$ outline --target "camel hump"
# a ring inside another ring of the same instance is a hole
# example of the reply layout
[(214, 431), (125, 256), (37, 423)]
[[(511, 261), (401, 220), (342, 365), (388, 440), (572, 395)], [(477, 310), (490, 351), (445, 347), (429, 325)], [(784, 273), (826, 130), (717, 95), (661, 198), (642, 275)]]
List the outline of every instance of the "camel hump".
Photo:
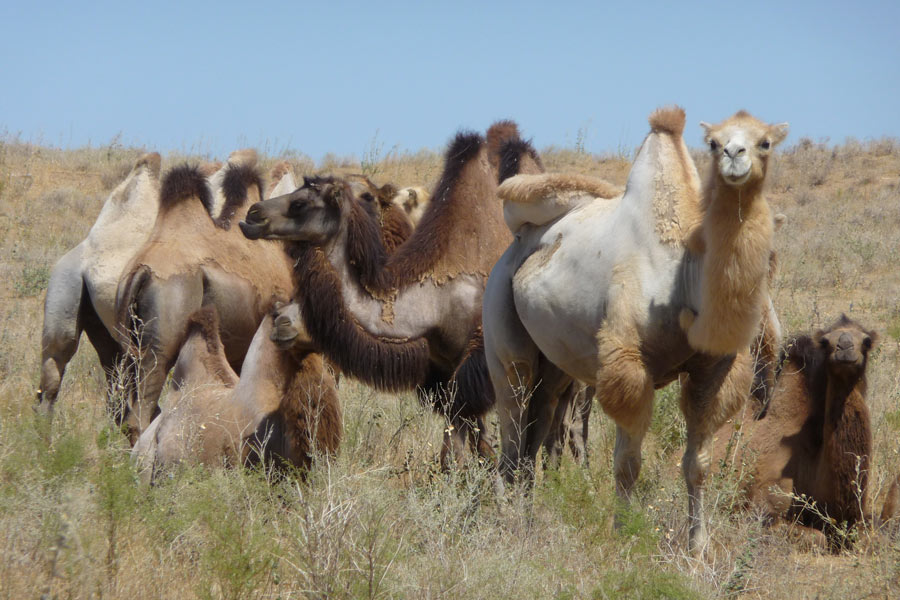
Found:
[(501, 152), (504, 144), (509, 141), (520, 139), (520, 136), (517, 124), (512, 120), (500, 120), (491, 125), (487, 131), (486, 138), (489, 160), (496, 169), (500, 165)]
[(258, 160), (258, 155), (255, 149), (249, 148), (234, 151), (229, 156), (227, 162), (232, 165), (251, 167), (255, 167)]
[(159, 153), (155, 152), (143, 154), (136, 162), (133, 168), (133, 172), (143, 167), (147, 167), (154, 179), (158, 179), (161, 171), (161, 157)]
[(504, 217), (511, 231), (516, 232), (523, 224), (543, 225), (579, 206), (592, 202), (597, 198), (612, 199), (620, 196), (623, 190), (605, 180), (582, 175), (564, 174), (520, 174), (506, 180), (498, 187), (498, 195), (504, 203)]
[(204, 162), (198, 165), (197, 169), (202, 176), (209, 178), (222, 169), (223, 163), (219, 161), (213, 161), (211, 162)]
[(676, 136), (681, 136), (683, 132), (686, 118), (684, 110), (681, 107), (675, 106), (656, 109), (651, 115), (648, 120), (652, 131), (656, 133), (667, 133)]
[(281, 161), (274, 166), (270, 172), (269, 179), (269, 188), (267, 194), (267, 198), (279, 196), (293, 192), (298, 187), (294, 178), (293, 169), (290, 163), (286, 161)]

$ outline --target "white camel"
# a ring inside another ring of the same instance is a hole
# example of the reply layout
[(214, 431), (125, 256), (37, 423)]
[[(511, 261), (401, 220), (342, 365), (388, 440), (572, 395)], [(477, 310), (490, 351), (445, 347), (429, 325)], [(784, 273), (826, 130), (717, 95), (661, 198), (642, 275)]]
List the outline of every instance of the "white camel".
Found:
[[(604, 186), (561, 175), (520, 175), (505, 181), (499, 190), (515, 240), (493, 269), (484, 294), (483, 315), (486, 356), (497, 400), (502, 439), (501, 471), (508, 482), (522, 469), (528, 478), (550, 423), (558, 396), (574, 377), (596, 387), (598, 401), (617, 426), (614, 465), (617, 493), (628, 499), (641, 465), (641, 444), (650, 423), (654, 390), (682, 376), (682, 407), (687, 423), (687, 448), (682, 462), (689, 495), (690, 547), (695, 554), (706, 545), (706, 532), (702, 514), (702, 497), (712, 433), (740, 406), (748, 394), (753, 373), (748, 349), (768, 300), (766, 276), (771, 249), (772, 217), (760, 192), (770, 151), (787, 133), (786, 125), (769, 126), (742, 112), (717, 126), (705, 126), (716, 165), (702, 196), (699, 177), (682, 138), (684, 111), (664, 108), (650, 116), (651, 130), (635, 158), (624, 195), (603, 194)], [(711, 325), (722, 324), (721, 335)]]

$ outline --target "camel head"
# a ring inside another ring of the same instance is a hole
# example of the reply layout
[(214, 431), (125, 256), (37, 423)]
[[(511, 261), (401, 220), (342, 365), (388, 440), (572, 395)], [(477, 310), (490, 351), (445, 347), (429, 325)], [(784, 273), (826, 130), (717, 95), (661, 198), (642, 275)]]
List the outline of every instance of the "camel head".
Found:
[(743, 110), (715, 126), (702, 121), (701, 125), (705, 131), (705, 140), (709, 147), (719, 178), (727, 185), (738, 188), (763, 181), (766, 174), (768, 159), (775, 146), (788, 135), (788, 123), (770, 125), (758, 120)]
[(842, 315), (840, 319), (828, 329), (818, 331), (814, 337), (814, 341), (825, 355), (829, 371), (833, 374), (842, 375), (848, 378), (857, 378), (864, 374), (868, 354), (877, 341), (878, 337), (874, 331), (865, 330), (856, 322), (850, 319), (846, 315)]
[(290, 350), (301, 351), (314, 349), (313, 341), (303, 322), (299, 304), (295, 302), (287, 304), (276, 302), (272, 312), (272, 329), (270, 333), (270, 340), (283, 350)]
[(317, 244), (322, 245), (334, 237), (340, 229), (342, 214), (348, 210), (348, 203), (353, 201), (353, 191), (348, 183), (337, 177), (304, 177), (303, 185), (291, 193), (268, 199), (254, 204), (249, 210), (245, 220), (240, 222), (241, 231), (249, 239), (276, 239)]

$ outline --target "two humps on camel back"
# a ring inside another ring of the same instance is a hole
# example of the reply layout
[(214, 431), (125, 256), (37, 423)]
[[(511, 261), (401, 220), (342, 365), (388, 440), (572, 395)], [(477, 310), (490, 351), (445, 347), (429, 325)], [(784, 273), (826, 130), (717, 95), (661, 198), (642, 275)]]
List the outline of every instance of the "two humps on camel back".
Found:
[(750, 349), (765, 314), (774, 314), (766, 285), (772, 251), (773, 217), (762, 191), (771, 151), (787, 135), (787, 124), (767, 125), (742, 111), (716, 126), (704, 124), (713, 162), (706, 184), (702, 184), (682, 138), (685, 116), (680, 108), (658, 110), (650, 118), (650, 129), (632, 165), (624, 193), (601, 181), (562, 175), (519, 175), (504, 182), (498, 190), (514, 240), (493, 269), (484, 293), (483, 321), (486, 358), (495, 394), (502, 439), (501, 473), (506, 482), (532, 477), (535, 457), (551, 425), (560, 393), (576, 379), (596, 387), (597, 400), (616, 424), (614, 471), (617, 494), (628, 500), (640, 470), (642, 441), (649, 427), (655, 390), (679, 379), (688, 434), (683, 469), (688, 491), (689, 549), (700, 554), (708, 543), (702, 504), (714, 432), (747, 401), (754, 373)]
[(892, 518), (896, 511), (898, 484), (894, 482), (879, 518), (873, 515), (869, 496), (872, 458), (872, 429), (866, 399), (866, 371), (870, 351), (877, 341), (878, 335), (843, 315), (833, 325), (812, 335), (799, 335), (788, 341), (784, 347), (775, 390), (764, 414), (757, 418), (749, 405), (732, 423), (726, 423), (717, 434), (714, 456), (716, 463), (737, 474), (740, 479), (747, 506), (762, 511), (766, 519), (780, 525), (797, 525), (792, 531), (809, 544), (837, 550), (849, 546), (856, 526), (866, 523), (878, 525)]
[(486, 277), (511, 240), (496, 193), (502, 144), (520, 139), (515, 123), (498, 122), (489, 129), (486, 138), (476, 133), (460, 133), (452, 140), (446, 153), (444, 169), (424, 214), (409, 239), (389, 254), (384, 247), (376, 221), (357, 201), (347, 180), (334, 177), (310, 177), (294, 193), (253, 205), (241, 227), (247, 237), (285, 240), (294, 264), (295, 299), (300, 305), (302, 324), (325, 356), (346, 374), (384, 391), (416, 390), (421, 400), (449, 419), (441, 454), (442, 464), (447, 467), (452, 455), (461, 460), (467, 443), (485, 459), (493, 456), (483, 419), (493, 404), (481, 343), (481, 301)]
[(220, 325), (216, 308), (210, 304), (188, 317), (184, 338), (168, 388), (166, 405), (136, 442), (132, 454), (147, 480), (152, 481), (167, 469), (179, 464), (250, 465), (263, 460), (275, 467), (286, 465), (308, 470), (316, 456), (337, 453), (342, 433), (341, 411), (334, 379), (320, 355), (312, 352), (309, 341), (297, 335), (278, 331), (271, 314), (265, 316), (253, 337), (239, 377), (229, 365), (220, 336)]
[[(163, 179), (160, 190), (159, 211), (148, 240), (132, 259), (119, 284), (116, 299), (117, 334), (121, 345), (128, 350), (129, 361), (126, 365), (126, 398), (118, 419), (125, 424), (133, 443), (158, 413), (157, 403), (168, 373), (174, 364), (183, 341), (189, 316), (203, 306), (214, 305), (218, 311), (222, 340), (229, 365), (238, 372), (253, 336), (274, 300), (288, 298), (291, 291), (290, 264), (279, 245), (274, 243), (250, 244), (232, 224), (244, 215), (249, 205), (263, 197), (262, 179), (256, 168), (256, 153), (250, 149), (234, 153), (220, 171), (208, 178), (196, 167), (186, 165), (172, 168)], [(286, 171), (283, 178), (294, 176)]]

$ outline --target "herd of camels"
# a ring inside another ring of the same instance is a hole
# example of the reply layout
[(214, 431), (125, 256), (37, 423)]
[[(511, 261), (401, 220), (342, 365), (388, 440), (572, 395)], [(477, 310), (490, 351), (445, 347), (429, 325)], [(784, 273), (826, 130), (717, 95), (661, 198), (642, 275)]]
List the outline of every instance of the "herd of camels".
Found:
[[(435, 189), (379, 187), (366, 177), (311, 176), (298, 185), (288, 164), (277, 164), (265, 185), (252, 150), (234, 152), (225, 164), (175, 167), (162, 176), (160, 155), (144, 154), (107, 200), (85, 240), (59, 260), (52, 272), (45, 301), (38, 408), (51, 414), (65, 369), (85, 331), (107, 374), (112, 412), (133, 444), (133, 456), (150, 482), (169, 466), (183, 462), (241, 465), (269, 459), (311, 469), (314, 457), (338, 452), (343, 428), (336, 379), (344, 375), (385, 391), (411, 390), (448, 421), (440, 459), (445, 468), (458, 468), (468, 449), (495, 466), (498, 494), (510, 483), (530, 485), (542, 446), (553, 463), (567, 442), (583, 460), (592, 396), (616, 425), (613, 467), (617, 495), (629, 499), (641, 468), (641, 446), (650, 424), (655, 390), (678, 380), (687, 432), (682, 467), (688, 493), (688, 548), (697, 555), (708, 545), (703, 492), (713, 463), (742, 464), (746, 506), (762, 510), (772, 524), (789, 523), (831, 549), (844, 547), (848, 528), (890, 520), (900, 499), (900, 484), (892, 486), (879, 518), (869, 506), (867, 489), (872, 437), (865, 397), (867, 357), (878, 336), (844, 315), (828, 329), (784, 340), (768, 289), (775, 263), (772, 238), (777, 224), (763, 191), (772, 152), (788, 133), (787, 124), (769, 125), (742, 111), (716, 125), (701, 123), (712, 161), (703, 182), (682, 138), (686, 114), (678, 107), (654, 111), (624, 189), (597, 178), (545, 172), (539, 155), (511, 121), (496, 122), (486, 133), (460, 132), (446, 149), (444, 169)], [(485, 422), (492, 409), (499, 421), (499, 457)]]

